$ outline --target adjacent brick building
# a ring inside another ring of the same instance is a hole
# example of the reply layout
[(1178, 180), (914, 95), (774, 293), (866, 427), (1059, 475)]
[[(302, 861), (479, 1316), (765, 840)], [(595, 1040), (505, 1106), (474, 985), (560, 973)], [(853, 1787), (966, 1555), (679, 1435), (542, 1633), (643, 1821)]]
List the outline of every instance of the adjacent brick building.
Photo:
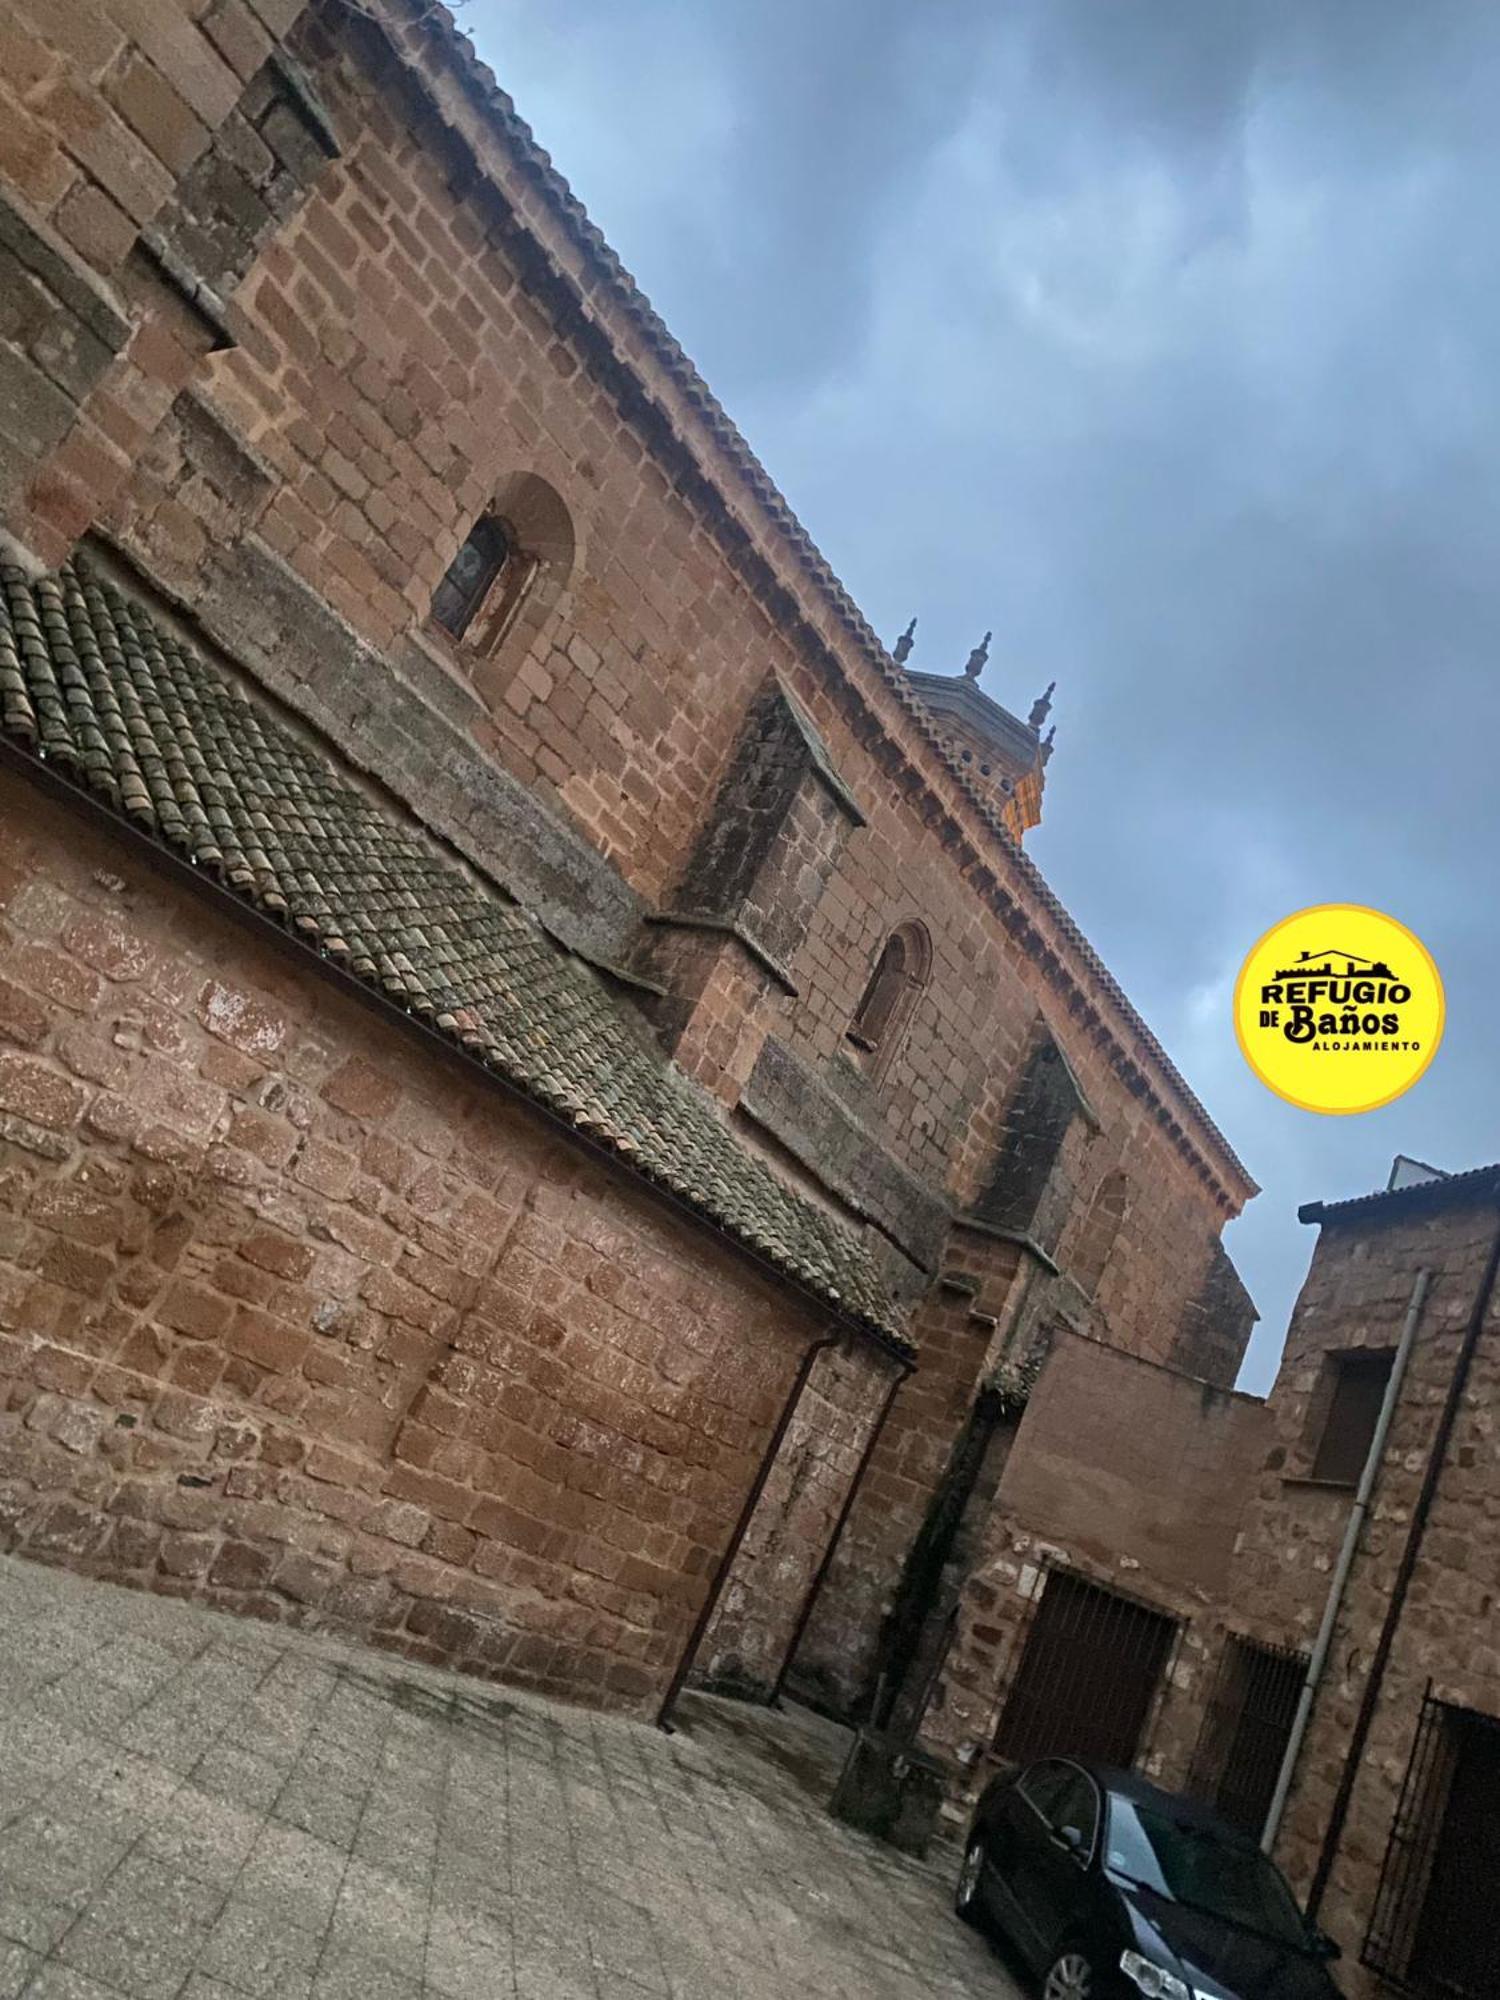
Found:
[(914, 671), (881, 644), (466, 42), (427, 1), (2, 1), (0, 26), (0, 508), (8, 550), (0, 648), (2, 889), (0, 1049), (0, 1521), (8, 1545), (276, 1616), (322, 1619), (413, 1651), (591, 1696), (651, 1706), (687, 1667), (748, 1692), (784, 1678), (842, 1712), (915, 1698), (1016, 1422), (1050, 1350), (1203, 1378), (1225, 1406), (1253, 1315), (1218, 1239), (1254, 1184), (1024, 852), (1050, 755), (1045, 695), (1021, 718), (963, 676)]
[[(1269, 1407), (1270, 1435), (1242, 1526), (1227, 1600), (1238, 1630), (1258, 1647), (1278, 1649), (1305, 1668), (1329, 1598), (1331, 1578), (1408, 1316), (1414, 1327), (1409, 1363), (1397, 1382), (1390, 1420), (1275, 1852), (1344, 1950), (1343, 1988), (1358, 1999), (1393, 1990), (1481, 1998), (1494, 1993), (1500, 1940), (1492, 1892), (1500, 1851), (1500, 1487), (1494, 1415), (1500, 1395), (1500, 1311), (1493, 1286), (1500, 1233), (1500, 1168), (1449, 1176), (1397, 1174), (1387, 1192), (1301, 1211), (1320, 1231)], [(1290, 1715), (1283, 1706), (1276, 1746), (1284, 1744)], [(1242, 1691), (1236, 1708), (1257, 1720)]]
[[(1500, 1946), (1492, 1889), (1500, 1856), (1500, 1502), (1494, 1409), (1500, 1393), (1500, 1167), (1450, 1175), (1400, 1160), (1384, 1192), (1300, 1211), (1320, 1232), (1272, 1395), (1265, 1403), (1068, 1335), (1055, 1341), (980, 1505), (960, 1528), (946, 1584), (947, 1625), (907, 1724), (966, 1775), (953, 1788), (953, 1818), (994, 1768), (1035, 1755), (1087, 1749), (1207, 1798), (1249, 1832), (1267, 1835), (1295, 1886), (1342, 1949), (1341, 1989), (1357, 2000), (1391, 1992), (1485, 2000), (1494, 1993)], [(1291, 1775), (1283, 1810), (1275, 1803), (1284, 1764)]]
[[(1450, 1176), (1400, 1159), (1384, 1192), (1300, 1211), (1320, 1231), (1272, 1394), (1265, 1402), (1071, 1332), (1056, 1335), (1024, 1397), (999, 1398), (944, 1543), (928, 1553), (931, 1610), (885, 1719), (945, 1761), (954, 1775), (946, 1814), (955, 1828), (990, 1773), (1035, 1756), (1083, 1750), (1206, 1798), (1247, 1831), (1271, 1836), (1275, 1855), (1341, 1949), (1340, 1988), (1356, 2000), (1392, 1992), (1491, 2000), (1500, 1956), (1493, 1886), (1500, 1863), (1500, 1481), (1494, 1412), (1500, 1396), (1500, 1166)], [(1290, 1793), (1278, 1811), (1277, 1786), (1290, 1753)], [(1296, 1730), (1299, 1702), (1311, 1687), (1305, 1735)]]

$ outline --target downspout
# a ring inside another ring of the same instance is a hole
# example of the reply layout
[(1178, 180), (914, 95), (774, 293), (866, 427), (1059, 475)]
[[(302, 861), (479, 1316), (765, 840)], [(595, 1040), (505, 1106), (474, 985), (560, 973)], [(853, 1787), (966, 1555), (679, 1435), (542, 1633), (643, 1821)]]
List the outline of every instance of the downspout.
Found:
[(1321, 1907), (1345, 1825), (1387, 1667), (1454, 1428), (1500, 1268), (1500, 1231), (1497, 1227), (1451, 1377), (1385, 1617), (1366, 1684), (1308, 1899), (1308, 1915), (1315, 1918)]
[(673, 1714), (699, 1648), (716, 1611), (725, 1586), (817, 1358), (844, 1337), (840, 1332), (815, 1339), (803, 1356), (790, 1391), (769, 1440), (748, 1495), (729, 1540), (716, 1567), (715, 1574), (655, 1718), (657, 1726), (668, 1734), (673, 1733)]
[(768, 1699), (768, 1706), (779, 1707), (787, 1679), (814, 1609), (898, 1392), (915, 1369), (915, 1364), (901, 1363), (867, 1439), (825, 1549), (805, 1595)]
[(1352, 1565), (1369, 1511), (1374, 1488), (1431, 1281), (1431, 1271), (1423, 1267), (1416, 1277), (1393, 1363), (1328, 1592), (1322, 1618), (1309, 1661), (1261, 1838), (1261, 1847), (1269, 1855), (1277, 1837), (1329, 1655)]

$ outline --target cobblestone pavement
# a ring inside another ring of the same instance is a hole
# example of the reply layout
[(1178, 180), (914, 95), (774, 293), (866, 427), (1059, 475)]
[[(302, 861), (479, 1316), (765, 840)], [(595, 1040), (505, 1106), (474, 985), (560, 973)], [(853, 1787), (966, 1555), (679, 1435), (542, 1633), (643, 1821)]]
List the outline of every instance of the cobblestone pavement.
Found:
[(950, 1916), (946, 1876), (908, 1862), (825, 1818), (818, 1765), (836, 1745), (812, 1718), (766, 1718), (695, 1698), (676, 1737), (331, 1643), (0, 1558), (0, 2000), (490, 2000), (789, 2000), (1013, 1999), (1018, 1990), (990, 1952)]

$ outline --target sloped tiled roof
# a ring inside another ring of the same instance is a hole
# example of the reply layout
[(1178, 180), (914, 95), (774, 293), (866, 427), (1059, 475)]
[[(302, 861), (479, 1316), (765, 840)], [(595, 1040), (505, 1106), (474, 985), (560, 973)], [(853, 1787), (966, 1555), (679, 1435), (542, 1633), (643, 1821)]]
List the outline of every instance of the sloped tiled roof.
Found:
[(1483, 1200), (1500, 1191), (1500, 1164), (1489, 1164), (1455, 1173), (1436, 1174), (1434, 1178), (1330, 1202), (1314, 1201), (1299, 1206), (1298, 1219), (1305, 1224), (1349, 1217), (1361, 1218), (1373, 1212), (1379, 1221), (1427, 1209)]
[(859, 1238), (781, 1182), (737, 1142), (704, 1092), (664, 1059), (639, 1022), (596, 974), (554, 941), (531, 916), (465, 874), (422, 830), (366, 793), (146, 608), (81, 560), (34, 584), (15, 566), (0, 571), (0, 729), (307, 943), (429, 1025), (640, 1175), (670, 1192), (852, 1321), (904, 1348), (876, 1263)]

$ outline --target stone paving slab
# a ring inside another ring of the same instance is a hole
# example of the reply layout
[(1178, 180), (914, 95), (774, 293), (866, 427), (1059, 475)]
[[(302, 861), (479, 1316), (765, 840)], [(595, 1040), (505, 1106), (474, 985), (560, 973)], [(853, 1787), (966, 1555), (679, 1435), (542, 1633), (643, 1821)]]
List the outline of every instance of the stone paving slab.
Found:
[(0, 1557), (0, 2000), (610, 2000), (1014, 2000), (1019, 1991), (998, 1960), (951, 1916), (946, 1873), (914, 1864), (826, 1818), (820, 1767), (837, 1743), (812, 1717), (775, 1717), (693, 1697), (675, 1736), (333, 1643)]

